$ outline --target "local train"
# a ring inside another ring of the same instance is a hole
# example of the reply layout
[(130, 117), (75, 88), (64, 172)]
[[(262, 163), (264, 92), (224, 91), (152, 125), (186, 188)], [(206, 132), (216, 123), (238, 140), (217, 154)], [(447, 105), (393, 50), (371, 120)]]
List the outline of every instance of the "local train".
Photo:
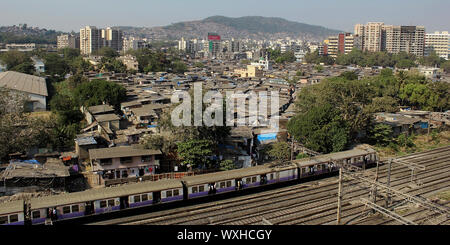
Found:
[(265, 185), (272, 185), (277, 183), (294, 181), (335, 172), (345, 164), (361, 167), (374, 165), (378, 159), (377, 152), (369, 147), (359, 146), (351, 150), (292, 161), (280, 164), (272, 163), (246, 168), (208, 174), (186, 177), (179, 179), (162, 180), (154, 182), (143, 182), (114, 187), (95, 189), (85, 191), (31, 199), (26, 205), (23, 200), (0, 204), (0, 224), (7, 225), (43, 224), (48, 220), (64, 220), (87, 216), (96, 215), (147, 206), (156, 205), (172, 202), (182, 202), (187, 200), (225, 193), (233, 192)]

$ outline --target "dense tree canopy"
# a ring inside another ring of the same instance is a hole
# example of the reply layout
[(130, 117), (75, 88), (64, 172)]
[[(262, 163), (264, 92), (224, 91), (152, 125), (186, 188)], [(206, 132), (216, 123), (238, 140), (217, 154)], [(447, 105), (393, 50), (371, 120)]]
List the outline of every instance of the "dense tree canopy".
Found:
[[(383, 133), (375, 135), (373, 113), (380, 112), (397, 112), (400, 106), (409, 106), (419, 110), (444, 111), (450, 109), (450, 104), (448, 100), (448, 95), (450, 91), (450, 84), (443, 82), (431, 82), (417, 72), (399, 72), (394, 75), (391, 69), (385, 69), (377, 76), (364, 78), (360, 80), (353, 80), (355, 77), (348, 73), (338, 77), (326, 79), (319, 84), (303, 88), (295, 104), (299, 114), (291, 120), (288, 126), (288, 130), (298, 140), (319, 151), (328, 152), (333, 151), (348, 143), (354, 143), (362, 141), (369, 141), (384, 144)], [(348, 133), (348, 138), (337, 136), (344, 132)], [(329, 142), (335, 140), (342, 143), (334, 145)]]
[(76, 88), (74, 92), (74, 96), (76, 101), (76, 104), (80, 106), (92, 106), (99, 105), (103, 103), (109, 104), (115, 107), (116, 109), (120, 107), (120, 103), (126, 99), (126, 89), (122, 86), (118, 84), (104, 80), (100, 79), (96, 79), (86, 83), (83, 83)]

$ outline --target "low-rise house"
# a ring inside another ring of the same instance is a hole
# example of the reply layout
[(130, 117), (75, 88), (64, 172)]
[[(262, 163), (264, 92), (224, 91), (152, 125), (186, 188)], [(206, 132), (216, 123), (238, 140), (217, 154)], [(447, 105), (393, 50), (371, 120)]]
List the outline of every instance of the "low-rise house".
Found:
[(70, 176), (68, 167), (64, 165), (61, 159), (53, 158), (48, 158), (44, 165), (35, 160), (17, 161), (12, 161), (0, 175), (0, 182), (2, 182), (0, 186), (0, 191), (9, 195), (26, 191), (38, 191), (47, 190), (51, 188), (57, 188), (61, 190), (65, 190), (66, 182), (66, 178)]
[(89, 151), (92, 172), (98, 175), (98, 184), (104, 185), (106, 179), (116, 179), (145, 176), (155, 174), (156, 167), (159, 167), (159, 158), (162, 153), (158, 150), (141, 149), (133, 146), (121, 146), (119, 147), (91, 149)]
[(99, 123), (104, 129), (109, 129), (112, 131), (120, 130), (120, 118), (115, 114), (102, 114), (98, 115), (95, 115), (95, 121)]
[(86, 121), (89, 123), (87, 124), (92, 124), (95, 120), (95, 116), (98, 115), (109, 114), (114, 113), (114, 109), (112, 106), (108, 105), (100, 105), (96, 106), (92, 106), (87, 108), (87, 109), (83, 107), (81, 109), (82, 111), (85, 115)]
[(40, 59), (36, 57), (32, 57), (31, 59), (32, 59), (35, 69), (35, 70), (38, 74), (46, 72), (45, 71), (45, 66), (44, 62)]
[(48, 95), (46, 82), (45, 78), (40, 77), (17, 72), (13, 71), (8, 71), (6, 72), (0, 72), (0, 87), (4, 87), (13, 91), (21, 93), (27, 96), (28, 98), (25, 108), (29, 111), (46, 111), (46, 99)]
[(375, 113), (376, 121), (387, 125), (391, 126), (393, 131), (394, 137), (395, 137), (403, 133), (409, 134), (420, 132), (419, 130), (428, 128), (428, 122), (420, 120), (422, 119), (409, 117), (400, 114), (388, 113)]

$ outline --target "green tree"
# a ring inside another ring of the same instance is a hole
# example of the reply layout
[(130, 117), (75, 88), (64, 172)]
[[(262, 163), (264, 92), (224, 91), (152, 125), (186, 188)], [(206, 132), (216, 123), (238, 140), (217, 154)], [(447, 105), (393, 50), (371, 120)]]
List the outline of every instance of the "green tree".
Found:
[(341, 118), (338, 111), (328, 104), (323, 105), (318, 105), (313, 107), (305, 113), (297, 115), (288, 122), (288, 130), (291, 135), (293, 135), (296, 140), (303, 143), (308, 148), (320, 152), (327, 153), (340, 151), (344, 149), (349, 141), (349, 128), (346, 121)]
[(110, 47), (103, 47), (93, 53), (97, 54), (95, 55), (103, 56), (107, 58), (114, 58), (119, 56), (118, 52), (112, 48)]
[(219, 167), (220, 165), (220, 170), (223, 171), (227, 171), (231, 170), (236, 169), (236, 167), (235, 163), (231, 160), (224, 160), (220, 162)]
[(388, 145), (392, 142), (393, 136), (393, 131), (391, 126), (384, 124), (376, 124), (368, 133), (368, 137), (371, 143), (383, 146), (387, 146)]
[(25, 63), (29, 63), (31, 64), (32, 62), (29, 56), (29, 55), (24, 52), (14, 51), (9, 51), (0, 55), (0, 58), (6, 66), (8, 70), (9, 70), (21, 64)]
[(17, 65), (9, 70), (19, 72), (32, 75), (35, 73), (35, 69), (34, 65), (30, 62), (25, 62), (24, 63)]
[(182, 74), (187, 71), (187, 65), (180, 61), (176, 61), (172, 63), (172, 68), (173, 66), (172, 71), (175, 73)]
[(208, 156), (212, 155), (214, 147), (213, 141), (208, 140), (188, 140), (183, 142), (179, 142), (177, 145), (178, 146), (177, 151), (178, 155), (182, 161), (181, 165), (196, 168), (200, 166), (208, 166), (209, 164)]
[(267, 154), (272, 158), (281, 161), (290, 159), (291, 150), (289, 144), (285, 142), (277, 142), (270, 145), (270, 149), (267, 152)]
[(44, 55), (45, 71), (45, 73), (52, 76), (56, 76), (63, 77), (69, 72), (70, 68), (65, 59), (61, 57), (57, 54), (51, 53)]
[(122, 86), (118, 84), (104, 80), (100, 79), (96, 79), (87, 83), (83, 83), (76, 88), (74, 92), (74, 98), (76, 98), (76, 104), (80, 106), (92, 106), (99, 105), (103, 103), (107, 103), (113, 106), (117, 109), (120, 108), (120, 103), (126, 100), (126, 89)]

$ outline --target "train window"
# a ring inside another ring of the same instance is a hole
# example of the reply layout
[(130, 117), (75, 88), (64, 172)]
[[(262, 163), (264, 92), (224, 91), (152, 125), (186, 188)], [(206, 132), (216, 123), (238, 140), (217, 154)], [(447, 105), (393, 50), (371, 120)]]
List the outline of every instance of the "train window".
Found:
[(220, 188), (225, 188), (226, 184), (225, 182), (221, 182), (220, 184)]
[(198, 190), (200, 191), (198, 192), (204, 192), (204, 186), (202, 185), (203, 186), (199, 186)]
[(252, 183), (255, 183), (257, 181), (257, 177), (252, 177)]
[(16, 214), (12, 215), (9, 216), (10, 221), (9, 222), (11, 223), (19, 221), (18, 220), (18, 215)]
[(104, 201), (100, 201), (100, 208), (104, 208), (107, 207), (107, 203), (104, 199)]
[(71, 212), (70, 210), (70, 206), (66, 206), (64, 207), (63, 208), (63, 214), (67, 214)]
[(166, 191), (166, 197), (172, 197), (172, 191)]
[(72, 213), (77, 212), (79, 212), (79, 205), (72, 205)]
[(40, 218), (40, 211), (33, 211), (32, 214), (32, 219), (35, 219)]
[(231, 181), (227, 181), (226, 186), (227, 187), (231, 187), (232, 186), (232, 182)]
[(0, 224), (7, 224), (8, 222), (8, 216), (0, 216)]
[(108, 200), (108, 206), (111, 207), (115, 206), (115, 202), (114, 199), (110, 199), (112, 200)]
[(274, 178), (274, 174), (272, 174), (274, 173), (270, 174), (270, 180), (273, 180)]
[(173, 190), (173, 196), (178, 196), (179, 194), (179, 190)]
[(198, 187), (192, 187), (192, 193), (197, 193), (198, 191)]
[(134, 201), (135, 203), (140, 202), (141, 202), (141, 196), (140, 195), (136, 195), (135, 197), (134, 195)]
[(141, 197), (141, 201), (143, 202), (148, 200), (148, 194), (143, 194)]
[(251, 178), (246, 178), (246, 183), (251, 183)]
[(107, 207), (107, 202), (105, 201), (101, 201), (99, 202), (100, 208), (104, 208)]

